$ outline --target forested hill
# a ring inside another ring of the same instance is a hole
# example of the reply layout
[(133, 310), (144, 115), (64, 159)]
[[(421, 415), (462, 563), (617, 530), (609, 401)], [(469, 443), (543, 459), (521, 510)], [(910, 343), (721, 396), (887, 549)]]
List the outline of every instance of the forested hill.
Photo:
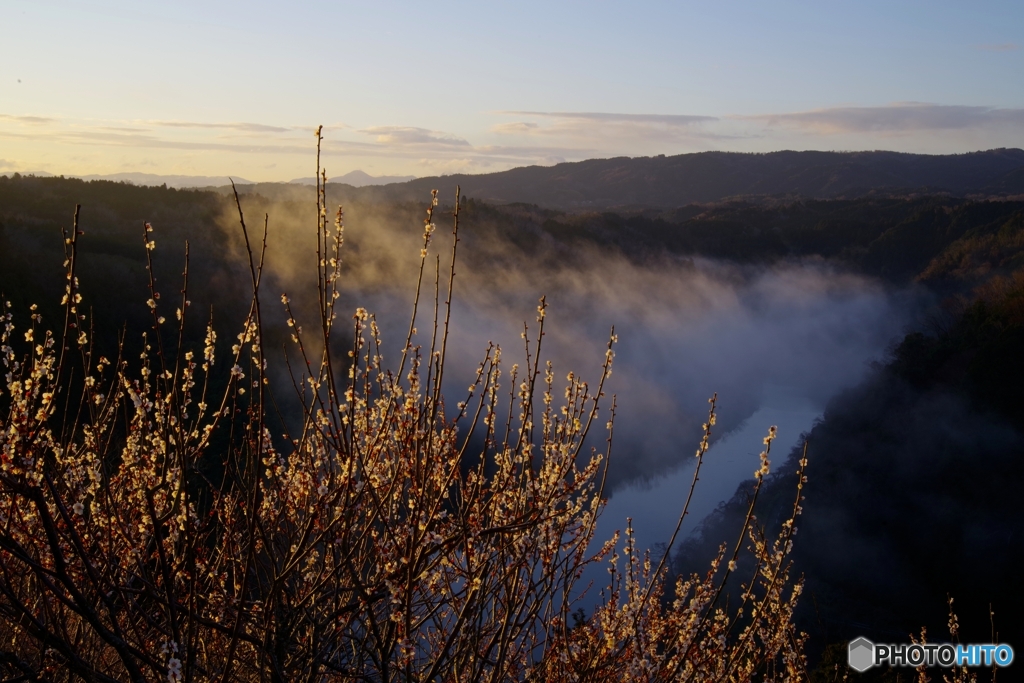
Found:
[[(832, 664), (845, 664), (847, 642), (861, 635), (880, 642), (898, 641), (926, 627), (929, 641), (948, 640), (949, 598), (953, 598), (962, 642), (1024, 642), (1024, 593), (1017, 586), (1024, 557), (1024, 516), (1020, 511), (1019, 483), (1024, 477), (1024, 276), (1019, 270), (1010, 277), (996, 276), (967, 296), (949, 302), (944, 315), (935, 316), (929, 332), (912, 332), (893, 351), (887, 364), (874, 367), (861, 384), (836, 396), (805, 438), (808, 463), (801, 520), (793, 551), (794, 571), (806, 580), (796, 622), (811, 635), (809, 650), (814, 661), (824, 652), (818, 681), (833, 680)], [(745, 520), (755, 481), (744, 482), (676, 552), (676, 570), (683, 574), (702, 570), (724, 540), (733, 539)], [(798, 479), (794, 476), (804, 452), (799, 446), (788, 456), (772, 454), (777, 467), (758, 492), (756, 517), (771, 538), (791, 512)], [(906, 680), (876, 670), (856, 680), (870, 682)], [(743, 557), (740, 572), (753, 572), (749, 558)]]
[[(1004, 148), (956, 155), (926, 155), (883, 151), (861, 152), (784, 151), (761, 154), (722, 152), (706, 152), (669, 156), (597, 159), (546, 166), (528, 166), (495, 173), (471, 175), (465, 174), (421, 178), (382, 185), (367, 185), (355, 171), (329, 182), (332, 193), (344, 202), (378, 203), (420, 201), (436, 188), (444, 201), (454, 197), (456, 186), (461, 186), (463, 196), (498, 204), (525, 203), (562, 211), (668, 209), (732, 199), (778, 198), (788, 202), (801, 199), (851, 199), (874, 195), (911, 195), (940, 194), (977, 198), (1015, 197), (1024, 195), (1024, 150)], [(288, 183), (243, 183), (238, 189), (270, 198), (295, 200), (312, 193), (309, 177)], [(131, 178), (110, 177), (145, 185), (158, 185), (162, 181), (173, 187), (209, 185), (215, 178), (175, 176), (152, 176), (152, 183), (134, 173)]]
[(852, 198), (875, 192), (939, 192), (962, 196), (974, 195), (1001, 196), (1024, 194), (1024, 149), (998, 149), (958, 155), (927, 155), (890, 152), (805, 152), (783, 151), (764, 154), (713, 152), (654, 157), (599, 159), (559, 164), (551, 167), (529, 166), (498, 173), (420, 178), (409, 182), (359, 189), (359, 198), (367, 201), (420, 199), (435, 188), (446, 198), (454, 194), (457, 183), (468, 197), (500, 203), (522, 202), (563, 209), (603, 209), (617, 207), (678, 207), (693, 203), (715, 202), (729, 197), (761, 195), (809, 198)]

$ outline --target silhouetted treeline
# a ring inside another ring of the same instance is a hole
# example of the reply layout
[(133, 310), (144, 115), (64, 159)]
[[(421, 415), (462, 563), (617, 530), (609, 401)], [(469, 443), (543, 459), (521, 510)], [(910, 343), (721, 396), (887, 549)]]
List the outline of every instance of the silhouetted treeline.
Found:
[(783, 151), (761, 154), (710, 152), (652, 157), (597, 159), (546, 166), (529, 166), (491, 174), (430, 177), (382, 186), (356, 188), (340, 185), (334, 187), (363, 202), (386, 202), (416, 200), (435, 188), (445, 197), (454, 195), (456, 185), (461, 185), (464, 195), (494, 203), (524, 202), (566, 210), (630, 209), (656, 207), (671, 209), (693, 203), (717, 202), (730, 198), (753, 196), (826, 199), (859, 197), (873, 192), (930, 194), (945, 193), (957, 196), (1008, 196), (1024, 194), (1024, 149), (997, 149), (957, 155), (925, 155), (882, 151), (860, 152)]
[(709, 206), (692, 206), (666, 213), (570, 215), (523, 208), (481, 206), (492, 216), (520, 214), (539, 224), (544, 234), (566, 243), (586, 242), (612, 246), (638, 259), (666, 252), (738, 261), (769, 263), (783, 259), (813, 256), (835, 260), (850, 269), (901, 284), (917, 278), (945, 288), (976, 284), (998, 272), (1008, 273), (1020, 265), (1024, 236), (1024, 202), (963, 200), (944, 197), (915, 198), (863, 198), (854, 200), (802, 201), (780, 204), (738, 202)]
[[(500, 238), (503, 244), (531, 257), (556, 255), (562, 263), (582, 245), (614, 248), (637, 261), (669, 253), (767, 264), (784, 258), (817, 257), (835, 260), (847, 268), (900, 284), (918, 278), (947, 292), (972, 286), (999, 272), (1006, 274), (1022, 265), (1024, 200), (965, 199), (944, 195), (905, 196), (880, 193), (848, 199), (767, 198), (763, 197), (707, 204), (691, 204), (675, 209), (640, 208), (615, 212), (569, 212), (523, 203), (499, 204), (465, 199), (467, 238)], [(300, 205), (314, 202), (313, 188), (264, 183), (239, 189), (247, 195)], [(328, 196), (331, 202), (366, 206), (370, 194), (344, 186), (328, 185)], [(410, 198), (398, 203), (388, 201), (374, 206), (420, 206)], [(454, 191), (439, 196), (449, 202), (454, 198)], [(494, 251), (491, 258), (509, 258)]]
[[(186, 239), (190, 244), (189, 336), (201, 338), (213, 305), (220, 324), (236, 323), (246, 312), (237, 310), (246, 291), (248, 274), (228, 256), (228, 238), (215, 226), (226, 205), (215, 193), (128, 185), (106, 181), (87, 182), (75, 179), (22, 177), (0, 179), (0, 291), (23, 313), (31, 303), (43, 310), (44, 324), (57, 312), (64, 287), (62, 229), (70, 236), (76, 204), (81, 204), (78, 272), (86, 307), (92, 311), (94, 326), (109, 333), (100, 336), (107, 354), (118, 336), (109, 332), (125, 328), (136, 333), (152, 325), (152, 317), (147, 304), (146, 241), (155, 240), (154, 271), (163, 305), (173, 313), (179, 303)], [(147, 221), (157, 228), (147, 237), (144, 226)], [(138, 340), (137, 333), (125, 337), (130, 344)]]
[[(876, 368), (861, 385), (836, 397), (808, 436), (809, 480), (794, 553), (795, 568), (807, 578), (799, 623), (813, 635), (812, 651), (862, 634), (879, 642), (902, 641), (925, 625), (931, 639), (948, 638), (946, 598), (952, 595), (965, 642), (987, 642), (991, 639), (990, 604), (1000, 640), (1016, 644), (1024, 638), (1024, 592), (1017, 581), (1024, 563), (1024, 521), (1019, 492), (1024, 473), (1024, 275), (995, 279), (976, 291), (972, 301), (955, 302), (950, 317), (930, 333), (911, 333), (896, 347), (888, 364)], [(676, 570), (686, 572), (699, 566), (742, 521), (753, 482), (747, 482), (713, 514), (676, 554)], [(760, 493), (758, 521), (771, 531), (788, 513), (794, 491), (797, 448), (768, 481)]]

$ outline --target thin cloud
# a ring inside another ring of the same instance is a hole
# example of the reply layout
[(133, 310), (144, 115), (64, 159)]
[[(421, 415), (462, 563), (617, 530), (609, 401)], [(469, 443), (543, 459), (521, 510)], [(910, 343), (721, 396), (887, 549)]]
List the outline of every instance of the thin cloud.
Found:
[(575, 141), (579, 144), (601, 149), (603, 154), (636, 153), (653, 153), (685, 146), (706, 147), (709, 140), (719, 141), (735, 137), (712, 127), (720, 120), (713, 116), (674, 114), (641, 114), (598, 112), (502, 111), (497, 114), (520, 117), (519, 121), (495, 124), (490, 131), (502, 135), (539, 136)]
[(18, 133), (0, 130), (0, 138), (29, 140), (112, 147), (149, 148), (195, 151), (219, 151), (243, 153), (289, 153), (293, 154), (308, 153), (308, 146), (279, 144), (273, 145), (232, 144), (206, 141), (174, 140), (164, 139), (151, 134), (115, 132), (98, 128), (93, 130), (82, 130), (78, 129), (32, 133)]
[(8, 114), (0, 114), (0, 119), (21, 123), (37, 125), (54, 123), (56, 120), (48, 117), (9, 115)]
[[(362, 130), (366, 134), (376, 134), (376, 140), (371, 141), (331, 138), (325, 139), (322, 144), (324, 154), (330, 156), (356, 156), (395, 159), (434, 157), (449, 172), (456, 170), (459, 163), (465, 162), (465, 168), (508, 167), (540, 162), (553, 158), (580, 158), (596, 154), (598, 150), (547, 146), (474, 146), (464, 140), (422, 129), (397, 129), (393, 127)], [(293, 135), (279, 139), (262, 139), (259, 144), (218, 139), (205, 139), (200, 136), (185, 138), (161, 135), (161, 131), (116, 130), (116, 126), (75, 127), (53, 130), (27, 128), (0, 130), (0, 139), (53, 143), (71, 146), (218, 152), (239, 154), (308, 155), (311, 148), (304, 135), (300, 138)]]
[(494, 170), (494, 162), (488, 158), (468, 157), (441, 159), (428, 157), (419, 159), (419, 164), (433, 175), (443, 175), (463, 173), (483, 173)]
[(759, 122), (769, 127), (793, 128), (821, 134), (866, 133), (910, 133), (926, 131), (983, 129), (997, 127), (1024, 128), (1024, 109), (996, 108), (981, 106), (948, 105), (908, 102), (876, 107), (841, 107), (820, 109), (802, 112), (730, 117), (737, 120)]
[[(324, 129), (330, 132), (322, 142), (322, 152), (332, 167), (350, 168), (354, 158), (364, 165), (371, 159), (387, 160), (388, 168), (448, 173), (493, 171), (522, 166), (607, 157), (670, 154), (707, 150), (766, 151), (787, 147), (804, 148), (837, 143), (860, 148), (892, 147), (891, 140), (899, 138), (901, 151), (927, 151), (943, 144), (947, 151), (1019, 145), (1024, 136), (1024, 109), (905, 102), (876, 107), (845, 106), (774, 114), (718, 116), (594, 112), (494, 111), (480, 141), (451, 132), (422, 127), (397, 125), (352, 127), (336, 120)], [(229, 168), (249, 168), (243, 157), (307, 157), (313, 145), (311, 125), (274, 126), (259, 123), (91, 119), (0, 114), (0, 140), (9, 141), (6, 157), (36, 155), (43, 148), (52, 149), (53, 158), (65, 158), (73, 150), (108, 148), (109, 154), (169, 158), (178, 153), (210, 152), (209, 159), (237, 156), (227, 165), (221, 160), (207, 172), (212, 175)], [(821, 141), (832, 135), (832, 143)]]
[(529, 133), (538, 128), (538, 124), (531, 122), (520, 122), (499, 123), (491, 127), (490, 131), (501, 134), (520, 134)]
[[(307, 157), (312, 147), (312, 126), (273, 126), (248, 122), (204, 122), (173, 120), (108, 120), (29, 117), (1, 114), (0, 119), (0, 141), (40, 147), (56, 145), (60, 156), (76, 148), (83, 151), (87, 149), (134, 150), (133, 155), (156, 153), (160, 154), (208, 152), (217, 155)], [(412, 162), (423, 169), (433, 168), (440, 172), (479, 172), (535, 164), (550, 164), (556, 160), (589, 158), (608, 154), (591, 140), (544, 139), (557, 144), (478, 145), (452, 133), (413, 126), (374, 126), (357, 129), (336, 120), (324, 128), (331, 133), (322, 142), (322, 153), (332, 166), (338, 163), (350, 164), (352, 159), (385, 159), (401, 163)], [(240, 160), (232, 163), (249, 164)]]
[(472, 153), (480, 160), (487, 160), (495, 164), (518, 165), (544, 163), (550, 163), (550, 159), (580, 159), (593, 158), (605, 153), (598, 147), (535, 146), (531, 145), (515, 146), (486, 145), (472, 147)]
[(374, 136), (377, 142), (386, 145), (419, 145), (428, 144), (448, 146), (469, 146), (469, 141), (447, 133), (416, 127), (390, 126), (377, 126), (359, 130), (364, 134)]
[(550, 112), (528, 111), (503, 111), (497, 113), (505, 115), (592, 121), (617, 123), (621, 122), (642, 123), (652, 123), (673, 126), (687, 126), (715, 121), (718, 117), (695, 115), (631, 114), (621, 113), (593, 112)]
[(291, 128), (246, 122), (209, 123), (203, 122), (175, 121), (146, 121), (151, 125), (169, 128), (190, 128), (231, 130), (250, 133), (282, 133), (291, 132)]
[(1010, 52), (1018, 50), (1020, 46), (1014, 43), (1000, 43), (998, 44), (981, 44), (973, 46), (978, 50), (992, 52)]

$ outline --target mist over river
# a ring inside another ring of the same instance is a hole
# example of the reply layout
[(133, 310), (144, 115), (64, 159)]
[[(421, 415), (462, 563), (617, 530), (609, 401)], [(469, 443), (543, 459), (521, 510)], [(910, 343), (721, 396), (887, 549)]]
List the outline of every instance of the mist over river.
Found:
[[(817, 256), (752, 263), (666, 254), (631, 257), (603, 244), (560, 245), (542, 240), (523, 248), (519, 232), (502, 230), (480, 215), (461, 234), (455, 274), (444, 386), (449, 412), (462, 400), (490, 341), (502, 346), (502, 393), (512, 390), (508, 372), (514, 363), (525, 366), (524, 323), (531, 338), (536, 334), (538, 301), (543, 295), (547, 304), (542, 356), (553, 363), (557, 404), (569, 370), (591, 383), (597, 381), (612, 326), (616, 335), (614, 372), (606, 384), (601, 416), (587, 444), (604, 452), (604, 424), (613, 393), (618, 406), (606, 497), (611, 501), (602, 521), (601, 538), (624, 526), (630, 515), (642, 546), (668, 541), (685, 495), (710, 396), (718, 394), (718, 418), (707, 463), (686, 529), (696, 523), (753, 473), (764, 434), (773, 423), (780, 427), (775, 459), (780, 462), (836, 393), (857, 383), (917, 321), (932, 298), (919, 287), (896, 288)], [(379, 208), (356, 208), (346, 214), (343, 279), (338, 310), (343, 316), (359, 305), (377, 316), (382, 334), (385, 367), (397, 366), (416, 286), (422, 237), (404, 214), (392, 215)], [(304, 236), (305, 209), (284, 204), (265, 207), (273, 219), (268, 265), (275, 289), (290, 292), (301, 324), (313, 326), (316, 306), (302, 305), (302, 292), (310, 292), (309, 246)], [(439, 227), (428, 248), (414, 343), (429, 349), (435, 281), (439, 282), (442, 320), (450, 265), (451, 233)], [(238, 236), (231, 216), (224, 219), (225, 234)]]
[[(775, 455), (780, 462), (836, 393), (859, 382), (872, 362), (882, 360), (893, 343), (910, 328), (927, 297), (916, 290), (892, 291), (869, 279), (839, 271), (820, 261), (800, 261), (762, 268), (701, 260), (680, 264), (664, 263), (641, 266), (619, 261), (600, 269), (613, 271), (610, 277), (567, 269), (530, 280), (523, 276), (514, 288), (486, 287), (472, 275), (456, 283), (445, 390), (450, 404), (463, 399), (488, 342), (500, 343), (506, 373), (513, 363), (524, 365), (523, 325), (535, 334), (537, 299), (544, 294), (548, 304), (542, 355), (553, 362), (557, 400), (569, 370), (593, 382), (597, 379), (612, 324), (618, 339), (613, 374), (606, 383), (603, 409), (607, 411), (614, 393), (618, 405), (607, 493), (612, 498), (601, 526), (623, 529), (625, 516), (633, 516), (640, 540), (667, 541), (689, 484), (690, 468), (708, 410), (708, 398), (718, 393), (718, 421), (690, 519), (691, 525), (734, 492), (738, 483), (751, 477), (769, 425), (780, 427)], [(408, 297), (365, 291), (359, 300), (378, 315), (390, 341), (408, 322)], [(604, 429), (594, 430), (588, 443), (604, 451)], [(417, 322), (423, 345), (432, 307)], [(385, 355), (397, 359), (397, 348), (393, 343)], [(510, 389), (507, 373), (501, 380), (503, 392)]]

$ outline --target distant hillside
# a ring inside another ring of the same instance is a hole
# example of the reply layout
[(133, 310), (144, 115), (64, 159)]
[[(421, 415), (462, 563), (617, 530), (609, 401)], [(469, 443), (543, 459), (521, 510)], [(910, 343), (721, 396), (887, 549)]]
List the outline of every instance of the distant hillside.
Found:
[[(415, 179), (415, 176), (373, 176), (361, 170), (355, 170), (338, 177), (329, 177), (329, 183), (347, 184), (356, 187), (383, 185), (394, 183), (404, 183)], [(304, 177), (291, 180), (290, 183), (294, 184), (309, 185), (316, 185), (317, 179), (313, 177)]]
[(543, 167), (530, 166), (493, 174), (430, 177), (381, 188), (364, 188), (360, 198), (367, 200), (420, 200), (435, 188), (446, 199), (454, 194), (457, 183), (467, 197), (500, 203), (523, 202), (567, 210), (651, 207), (668, 208), (750, 195), (777, 195), (806, 198), (850, 198), (881, 191), (945, 193), (956, 195), (1024, 195), (1024, 149), (999, 149), (959, 155), (926, 155), (889, 152), (801, 152), (785, 151), (762, 154), (714, 152), (655, 157), (599, 159)]
[[(1024, 561), (1024, 515), (1020, 514), (1019, 483), (1024, 477), (1024, 359), (1024, 271), (1011, 277), (994, 279), (976, 291), (973, 303), (964, 297), (930, 333), (912, 332), (894, 349), (887, 365), (874, 367), (862, 383), (834, 398), (808, 434), (808, 477), (798, 535), (794, 541), (794, 572), (807, 580), (796, 619), (811, 635), (812, 656), (829, 644), (838, 644), (844, 662), (846, 642), (860, 635), (883, 643), (926, 628), (929, 638), (943, 639), (948, 631), (948, 597), (954, 598), (963, 642), (987, 641), (994, 627), (1001, 642), (1024, 643), (1024, 592), (1013, 587)], [(741, 483), (732, 499), (721, 505), (677, 551), (676, 570), (685, 575), (705, 568), (724, 540), (733, 538), (747, 513), (753, 481)], [(759, 492), (757, 518), (771, 539), (791, 509), (796, 481), (794, 475), (803, 452), (796, 448), (787, 459), (775, 453), (776, 467)], [(754, 571), (749, 559), (740, 562), (740, 574)], [(898, 678), (864, 678), (851, 679), (878, 682)]]
[[(164, 185), (171, 188), (184, 189), (218, 187), (229, 186), (232, 179), (238, 185), (251, 185), (255, 182), (236, 176), (210, 176), (166, 175), (136, 172), (127, 172), (112, 174), (68, 175), (67, 177), (89, 180), (107, 180), (115, 182), (126, 182), (134, 185), (158, 187)], [(413, 180), (416, 176), (372, 176), (361, 170), (355, 170), (339, 177), (328, 179), (332, 183), (343, 184), (358, 187), (403, 183)], [(305, 177), (291, 180), (289, 184), (308, 185), (316, 185), (315, 177)], [(46, 172), (33, 172), (20, 175), (43, 177), (54, 177), (54, 174)]]
[[(694, 204), (718, 202), (725, 199), (763, 197), (794, 199), (850, 199), (875, 194), (948, 194), (961, 197), (1024, 196), (1024, 150), (1005, 148), (957, 155), (927, 155), (880, 151), (858, 152), (779, 151), (765, 154), (708, 152), (670, 156), (601, 159), (564, 163), (549, 167), (529, 166), (491, 174), (461, 174), (437, 177), (385, 176), (375, 177), (358, 170), (329, 180), (329, 184), (344, 202), (421, 201), (437, 188), (443, 201), (450, 201), (458, 184), (464, 196), (493, 203), (527, 203), (565, 211), (598, 210), (672, 209)], [(182, 188), (227, 186), (229, 178), (206, 176), (167, 176), (139, 173), (127, 173), (102, 176), (83, 176), (87, 180), (98, 179), (129, 182), (140, 185)], [(289, 183), (255, 183), (235, 176), (235, 183), (271, 198), (298, 198), (293, 190), (315, 183), (313, 177), (292, 179)]]
[(172, 188), (194, 188), (222, 186), (228, 184), (233, 179), (237, 185), (253, 183), (245, 178), (222, 176), (163, 175), (146, 173), (130, 172), (104, 175), (94, 174), (83, 176), (70, 176), (79, 177), (84, 180), (107, 180), (117, 182), (128, 182), (135, 185), (144, 186), (158, 186), (165, 185)]

